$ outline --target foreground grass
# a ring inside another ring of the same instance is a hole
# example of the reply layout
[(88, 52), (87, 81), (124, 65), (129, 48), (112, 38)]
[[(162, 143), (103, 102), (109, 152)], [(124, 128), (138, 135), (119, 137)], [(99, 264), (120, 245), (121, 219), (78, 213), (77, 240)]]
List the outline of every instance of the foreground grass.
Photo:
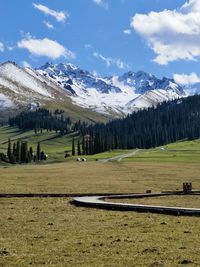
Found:
[(174, 217), (158, 215), (106, 211), (80, 208), (74, 207), (67, 203), (67, 199), (34, 199), (9, 199), (0, 201), (1, 215), (3, 219), (0, 223), (1, 228), (0, 247), (0, 266), (12, 266), (99, 266), (179, 266), (186, 261), (192, 265), (198, 266), (199, 260), (199, 218)]
[(151, 205), (159, 206), (178, 207), (196, 208), (200, 208), (200, 194), (198, 195), (186, 195), (172, 196), (152, 197), (153, 198), (150, 197), (138, 199), (125, 198), (113, 199), (108, 199), (109, 202), (124, 203), (136, 204)]
[[(131, 212), (123, 212), (109, 211), (76, 207), (70, 204), (70, 199), (52, 198), (44, 199), (34, 198), (32, 199), (0, 199), (0, 210), (1, 214), (0, 227), (0, 266), (67, 266), (116, 266), (155, 266), (181, 266), (185, 263), (189, 266), (199, 266), (200, 258), (199, 237), (199, 217), (176, 217), (164, 215), (146, 214)], [(70, 162), (57, 164), (37, 166), (15, 166), (10, 168), (0, 167), (0, 193), (38, 193), (42, 192), (51, 193), (96, 193), (109, 192), (113, 193), (144, 192), (148, 189), (152, 189), (153, 193), (165, 190), (181, 189), (182, 183), (187, 180), (192, 181), (195, 189), (200, 188), (199, 171), (200, 173), (200, 164), (180, 164), (168, 163), (162, 164), (123, 162), (119, 163), (111, 162), (107, 163), (91, 162), (83, 163)]]

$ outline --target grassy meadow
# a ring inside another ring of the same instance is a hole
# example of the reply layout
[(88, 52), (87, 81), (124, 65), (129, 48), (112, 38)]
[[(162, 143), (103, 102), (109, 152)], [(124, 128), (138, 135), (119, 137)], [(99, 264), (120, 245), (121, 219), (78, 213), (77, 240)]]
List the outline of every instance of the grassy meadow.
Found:
[[(50, 132), (44, 131), (41, 133), (36, 134), (32, 131), (21, 132), (17, 128), (11, 127), (0, 127), (0, 152), (6, 152), (8, 139), (9, 137), (13, 143), (19, 139), (24, 141), (28, 141), (29, 145), (34, 147), (32, 148), (36, 150), (37, 144), (39, 141), (41, 144), (41, 148), (48, 154), (49, 158), (48, 162), (51, 163), (74, 161), (77, 157), (72, 157), (66, 160), (64, 157), (66, 151), (71, 151), (72, 142), (73, 136), (77, 141), (78, 137), (76, 134), (71, 134), (60, 136), (54, 132)], [(158, 163), (156, 162), (165, 163), (200, 163), (200, 140), (185, 141), (181, 141), (171, 144), (156, 148), (150, 149), (144, 149), (140, 150), (134, 155), (123, 159), (123, 161), (128, 162), (147, 162)], [(84, 156), (87, 160), (91, 161), (111, 158), (128, 153), (134, 150), (114, 150), (90, 156)]]
[[(0, 198), (0, 266), (5, 267), (49, 266), (102, 267), (142, 266), (155, 267), (200, 266), (200, 248), (199, 244), (200, 234), (200, 222), (198, 217), (183, 217), (145, 213), (111, 211), (77, 207), (72, 205), (69, 198)], [(165, 146), (164, 150), (160, 148), (139, 151), (135, 156), (126, 158), (121, 161), (99, 162), (94, 159), (107, 158), (126, 153), (129, 151), (118, 151), (103, 153), (99, 155), (88, 157), (88, 162), (76, 162), (75, 159), (65, 160), (62, 155), (66, 149), (70, 149), (72, 136), (56, 137), (51, 132), (36, 136), (31, 132), (21, 133), (14, 129), (3, 127), (0, 131), (0, 151), (6, 150), (8, 134), (14, 140), (20, 137), (34, 145), (40, 140), (42, 148), (50, 155), (50, 159), (45, 164), (15, 165), (0, 165), (0, 193), (141, 193), (151, 188), (152, 192), (159, 192), (167, 190), (180, 190), (184, 181), (192, 181), (194, 189), (200, 189), (200, 181), (199, 177), (200, 169), (200, 141), (181, 142)], [(151, 199), (155, 204), (176, 203), (180, 205), (188, 202), (195, 207), (198, 207), (199, 196), (190, 197), (189, 202), (187, 196), (180, 199)], [(145, 204), (148, 204), (149, 199), (144, 200)]]

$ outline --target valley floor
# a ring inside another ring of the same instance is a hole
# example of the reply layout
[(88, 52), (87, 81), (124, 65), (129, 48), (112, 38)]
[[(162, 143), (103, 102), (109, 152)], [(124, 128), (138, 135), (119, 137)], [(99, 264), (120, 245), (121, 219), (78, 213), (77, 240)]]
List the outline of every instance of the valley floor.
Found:
[[(0, 203), (0, 211), (1, 215), (0, 226), (0, 266), (69, 266), (120, 266), (155, 266), (181, 266), (185, 263), (189, 266), (199, 266), (200, 260), (199, 235), (199, 217), (178, 217), (143, 213), (109, 211), (76, 207), (70, 204), (70, 199), (57, 198), (7, 199), (1, 198)], [(83, 163), (71, 161), (63, 163), (40, 165), (15, 166), (11, 167), (5, 166), (0, 168), (0, 193), (112, 193), (145, 192), (147, 188), (155, 192), (166, 190), (182, 189), (182, 182), (193, 181), (193, 188), (200, 189), (199, 175), (200, 171), (200, 164), (195, 163), (143, 162), (128, 161), (103, 163), (94, 161)]]

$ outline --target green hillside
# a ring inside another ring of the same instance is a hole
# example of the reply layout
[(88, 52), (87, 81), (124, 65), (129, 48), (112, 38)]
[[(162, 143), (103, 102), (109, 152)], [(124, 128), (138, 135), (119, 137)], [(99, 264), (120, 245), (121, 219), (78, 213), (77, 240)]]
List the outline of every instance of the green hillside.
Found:
[[(59, 100), (43, 101), (42, 107), (46, 108), (52, 111), (54, 111), (58, 108), (64, 110), (64, 114), (66, 117), (70, 117), (73, 121), (77, 121), (79, 120), (92, 123), (95, 122), (107, 122), (110, 118), (110, 117), (96, 112), (89, 109), (86, 109), (76, 105), (72, 103), (70, 99), (67, 98), (63, 100)], [(4, 110), (1, 110), (0, 119), (0, 123), (8, 120), (9, 117), (13, 117), (25, 110), (27, 110), (30, 108), (18, 105), (16, 106), (18, 107)], [(0, 88), (1, 91), (3, 89), (1, 88)]]
[(62, 136), (60, 136), (54, 132), (50, 132), (44, 131), (43, 131), (42, 135), (41, 133), (35, 134), (34, 131), (30, 131), (22, 132), (17, 129), (18, 128), (11, 127), (6, 127), (0, 127), (0, 152), (6, 152), (8, 140), (9, 137), (11, 140), (11, 142), (19, 140), (27, 141), (30, 147), (31, 145), (35, 151), (36, 150), (37, 144), (39, 141), (41, 143), (41, 147), (43, 151), (47, 154), (48, 154), (49, 158), (48, 162), (52, 162), (63, 161), (64, 159), (65, 151), (70, 150), (71, 150), (71, 147), (72, 139), (74, 135), (70, 134)]
[(141, 150), (140, 151), (136, 156), (127, 158), (126, 160), (128, 161), (147, 162), (166, 162), (179, 163), (177, 162), (184, 163), (200, 163), (200, 139), (195, 139), (197, 140), (187, 141), (181, 141), (164, 146), (156, 148), (151, 149)]
[[(13, 127), (5, 126), (0, 128), (0, 152), (6, 152), (7, 148), (8, 138), (9, 138), (13, 141), (21, 140), (25, 141), (36, 150), (37, 143), (40, 142), (42, 150), (43, 150), (48, 154), (49, 158), (47, 162), (64, 162), (72, 160), (76, 160), (77, 156), (66, 159), (64, 157), (66, 151), (71, 151), (72, 139), (74, 136), (76, 141), (79, 137), (75, 134), (70, 134), (62, 136), (59, 135), (54, 132), (50, 132), (44, 131), (41, 133), (35, 134), (34, 131), (29, 131), (23, 132)], [(186, 162), (196, 163), (200, 162), (200, 139), (190, 141), (182, 141), (166, 145), (161, 147), (150, 149), (144, 149), (140, 150), (134, 155), (126, 157), (119, 161), (148, 162), (182, 162), (188, 163)], [(113, 158), (118, 156), (127, 154), (134, 150), (114, 150), (90, 156), (83, 156), (91, 161), (105, 159), (111, 159), (111, 161), (118, 161), (120, 160)]]

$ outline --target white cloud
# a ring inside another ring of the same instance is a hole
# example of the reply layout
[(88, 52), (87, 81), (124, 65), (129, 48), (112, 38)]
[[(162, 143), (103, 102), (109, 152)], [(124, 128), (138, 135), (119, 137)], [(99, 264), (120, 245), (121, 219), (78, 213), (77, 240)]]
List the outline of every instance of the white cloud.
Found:
[(5, 48), (3, 43), (1, 41), (0, 44), (0, 52), (4, 52), (4, 50)]
[(136, 14), (132, 19), (131, 25), (135, 30), (137, 32), (147, 40), (150, 47), (157, 55), (154, 60), (157, 64), (166, 65), (170, 62), (177, 60), (197, 60), (200, 55), (200, 0), (190, 0), (178, 9), (174, 10), (165, 10), (161, 12), (151, 12), (147, 14)]
[(93, 0), (93, 2), (99, 6), (104, 8), (107, 9), (108, 9), (108, 3), (104, 0)]
[(190, 75), (184, 74), (174, 74), (174, 76), (173, 76), (175, 81), (179, 84), (184, 85), (189, 85), (193, 84), (200, 83), (200, 78), (197, 74), (193, 72), (194, 73), (188, 74)]
[(131, 30), (129, 29), (125, 29), (123, 32), (124, 34), (129, 35), (131, 34)]
[(43, 21), (43, 22), (46, 26), (48, 29), (54, 29), (54, 27), (51, 23), (47, 21)]
[(111, 67), (109, 66), (114, 65), (118, 68), (121, 69), (125, 69), (129, 67), (128, 64), (124, 63), (123, 61), (119, 59), (115, 59), (108, 57), (106, 57), (99, 53), (95, 52), (94, 51), (93, 56), (100, 59), (104, 62), (105, 62), (107, 67)]
[(18, 48), (23, 48), (28, 50), (32, 55), (37, 56), (45, 56), (52, 59), (56, 59), (62, 57), (62, 56), (66, 58), (71, 59), (75, 58), (75, 54), (56, 41), (51, 40), (47, 38), (41, 39), (36, 39), (30, 36), (27, 36), (29, 37), (23, 39), (17, 43)]
[(7, 45), (7, 49), (10, 51), (12, 51), (16, 48), (13, 46), (12, 46)]
[(42, 12), (46, 15), (52, 16), (59, 22), (64, 22), (69, 16), (70, 15), (66, 12), (62, 11), (56, 11), (52, 9), (51, 9), (46, 6), (39, 4), (37, 4), (33, 3), (33, 7), (38, 10)]
[(31, 65), (26, 61), (22, 61), (22, 65), (24, 68), (28, 68), (26, 67), (31, 68)]
[(89, 49), (87, 50), (92, 49), (93, 49), (93, 46), (90, 44), (86, 44), (84, 45), (85, 49)]

